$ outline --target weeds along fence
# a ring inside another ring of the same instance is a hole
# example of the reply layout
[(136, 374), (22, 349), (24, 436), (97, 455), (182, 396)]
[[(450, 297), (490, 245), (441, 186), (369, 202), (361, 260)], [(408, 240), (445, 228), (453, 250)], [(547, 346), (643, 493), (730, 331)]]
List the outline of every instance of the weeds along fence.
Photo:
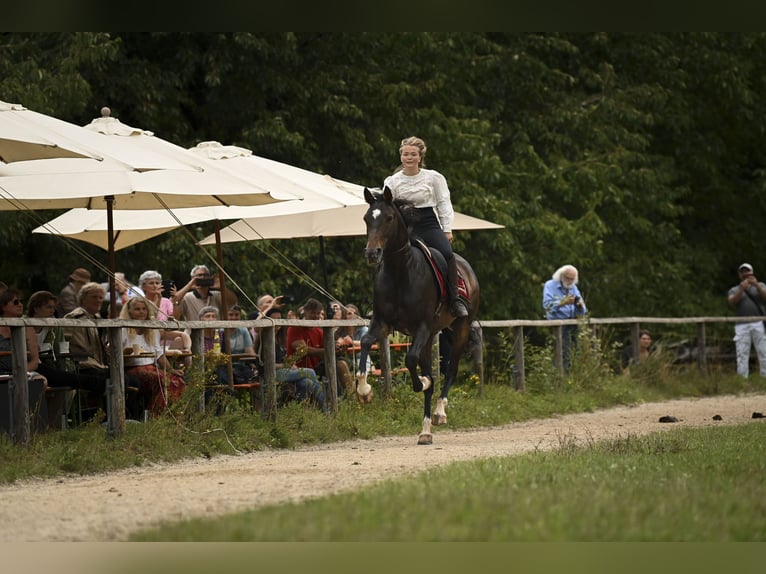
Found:
[[(261, 328), (261, 360), (263, 364), (262, 383), (266, 389), (262, 413), (265, 418), (275, 421), (277, 398), (275, 355), (275, 329), (280, 326), (319, 326), (324, 330), (326, 375), (329, 381), (328, 394), (333, 413), (338, 409), (336, 361), (333, 331), (338, 327), (367, 325), (366, 319), (312, 321), (292, 319), (270, 319), (227, 321), (137, 321), (116, 319), (78, 320), (70, 319), (0, 318), (0, 324), (10, 328), (12, 345), (12, 373), (7, 383), (11, 408), (11, 435), (14, 443), (28, 445), (31, 437), (25, 327), (96, 328), (105, 333), (111, 350), (124, 348), (123, 327), (138, 327), (178, 330), (189, 329), (191, 333), (193, 361), (192, 369), (204, 370), (204, 330), (243, 327)], [(525, 346), (533, 345), (546, 346), (552, 340), (555, 368), (563, 374), (563, 325), (577, 325), (592, 330), (603, 341), (627, 339), (637, 356), (639, 331), (651, 325), (662, 325), (664, 330), (661, 338), (680, 344), (696, 362), (699, 368), (706, 369), (710, 361), (729, 355), (720, 341), (730, 341), (733, 330), (729, 323), (758, 321), (764, 317), (701, 317), (681, 318), (626, 317), (622, 318), (590, 318), (558, 321), (540, 320), (517, 320), (483, 321), (479, 323), (484, 334), (479, 361), (488, 364), (487, 372), (511, 371), (515, 388), (523, 391), (526, 385)], [(123, 353), (109, 353), (110, 376), (107, 391), (108, 416), (106, 428), (109, 437), (119, 437), (125, 430), (125, 381)], [(389, 341), (384, 341), (378, 353), (384, 397), (390, 393), (392, 380)]]
[(589, 333), (598, 340), (600, 352), (611, 361), (617, 370), (627, 349), (628, 356), (637, 361), (639, 352), (639, 332), (644, 329), (650, 331), (656, 345), (673, 355), (675, 363), (693, 364), (705, 374), (713, 366), (735, 362), (732, 323), (763, 321), (763, 316), (750, 317), (691, 317), (679, 318), (657, 317), (586, 318), (563, 320), (494, 320), (480, 322), (484, 335), (484, 352), (487, 372), (509, 376), (517, 390), (525, 390), (527, 371), (526, 359), (530, 356), (529, 347), (552, 348), (552, 361), (555, 372), (560, 376), (564, 376), (564, 363), (563, 359), (564, 339), (563, 329), (564, 325), (578, 325), (579, 331)]

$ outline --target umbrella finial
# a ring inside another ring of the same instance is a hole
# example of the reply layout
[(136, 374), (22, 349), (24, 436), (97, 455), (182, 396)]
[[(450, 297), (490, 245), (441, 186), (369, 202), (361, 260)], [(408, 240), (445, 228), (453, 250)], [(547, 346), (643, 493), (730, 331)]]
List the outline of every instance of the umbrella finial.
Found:
[(103, 108), (102, 106), (101, 113), (102, 117), (110, 117), (111, 113), (111, 111), (109, 107), (105, 106)]

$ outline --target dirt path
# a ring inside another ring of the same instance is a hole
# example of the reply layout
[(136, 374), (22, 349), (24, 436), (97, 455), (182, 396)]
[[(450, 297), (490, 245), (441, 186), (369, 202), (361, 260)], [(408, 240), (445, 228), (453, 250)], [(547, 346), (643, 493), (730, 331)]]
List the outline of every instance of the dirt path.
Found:
[[(510, 455), (555, 447), (563, 441), (589, 441), (643, 434), (686, 426), (726, 425), (763, 422), (751, 419), (753, 412), (766, 412), (766, 394), (670, 401), (527, 422), (493, 428), (458, 432), (443, 428), (435, 429), (433, 446), (416, 446), (416, 435), (352, 441), (286, 451), (268, 451), (238, 456), (224, 456), (165, 465), (156, 465), (94, 476), (25, 481), (0, 488), (0, 542), (33, 541), (105, 541), (124, 540), (130, 532), (148, 528), (161, 522), (208, 516), (309, 497), (316, 497), (369, 485), (374, 482), (461, 460)], [(657, 422), (664, 415), (674, 415), (680, 422), (669, 424)], [(712, 420), (718, 414), (723, 420)]]

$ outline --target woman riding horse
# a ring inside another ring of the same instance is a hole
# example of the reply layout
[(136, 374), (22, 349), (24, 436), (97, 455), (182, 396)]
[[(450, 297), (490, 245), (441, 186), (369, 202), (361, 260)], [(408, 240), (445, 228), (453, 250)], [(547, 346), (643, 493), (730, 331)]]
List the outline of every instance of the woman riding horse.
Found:
[(402, 199), (412, 204), (416, 212), (412, 222), (414, 235), (418, 236), (427, 245), (440, 251), (447, 262), (447, 290), (450, 301), (450, 310), (455, 317), (464, 317), (468, 315), (467, 309), (458, 296), (457, 268), (451, 244), (453, 240), (451, 228), (454, 218), (454, 212), (446, 179), (440, 172), (425, 168), (426, 145), (422, 139), (413, 136), (402, 140), (399, 151), (402, 165), (399, 170), (385, 179), (383, 188), (389, 187), (395, 200)]
[(454, 255), (466, 288), (467, 316), (455, 318), (445, 306), (440, 304), (442, 293), (428, 258), (421, 248), (411, 244), (408, 226), (397, 203), (395, 206), (390, 189), (386, 187), (382, 194), (374, 194), (365, 188), (365, 199), (370, 205), (364, 217), (367, 228), (367, 242), (365, 253), (368, 263), (377, 267), (373, 299), (373, 313), (368, 332), (361, 340), (361, 349), (356, 376), (358, 396), (363, 403), (372, 389), (367, 381), (366, 362), (372, 343), (384, 341), (392, 330), (412, 336), (412, 343), (405, 359), (414, 392), (424, 392), (424, 420), (417, 444), (431, 444), (431, 402), (434, 390), (432, 367), (432, 346), (435, 334), (450, 327), (454, 335), (452, 351), (444, 383), (433, 414), (433, 425), (446, 424), (447, 394), (456, 377), (459, 361), (468, 345), (472, 323), (477, 315), (480, 301), (479, 282), (468, 262), (458, 255)]

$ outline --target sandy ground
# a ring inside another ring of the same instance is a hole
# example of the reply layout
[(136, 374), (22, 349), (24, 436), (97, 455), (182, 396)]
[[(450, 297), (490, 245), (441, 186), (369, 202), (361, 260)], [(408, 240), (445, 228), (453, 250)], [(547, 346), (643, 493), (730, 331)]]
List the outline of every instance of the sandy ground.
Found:
[[(416, 435), (353, 441), (289, 450), (264, 451), (252, 454), (192, 460), (176, 464), (156, 465), (93, 476), (24, 481), (0, 488), (0, 542), (43, 541), (124, 541), (130, 533), (165, 522), (198, 517), (210, 517), (253, 507), (367, 487), (374, 482), (461, 460), (510, 455), (547, 449), (576, 440), (581, 443), (666, 430), (686, 426), (728, 425), (749, 423), (764, 424), (764, 419), (752, 419), (753, 412), (766, 412), (766, 395), (745, 395), (653, 403), (468, 431), (453, 431), (446, 427), (435, 428), (433, 446), (417, 446)], [(676, 416), (678, 423), (659, 423), (660, 416)], [(720, 422), (712, 419), (720, 414)]]

